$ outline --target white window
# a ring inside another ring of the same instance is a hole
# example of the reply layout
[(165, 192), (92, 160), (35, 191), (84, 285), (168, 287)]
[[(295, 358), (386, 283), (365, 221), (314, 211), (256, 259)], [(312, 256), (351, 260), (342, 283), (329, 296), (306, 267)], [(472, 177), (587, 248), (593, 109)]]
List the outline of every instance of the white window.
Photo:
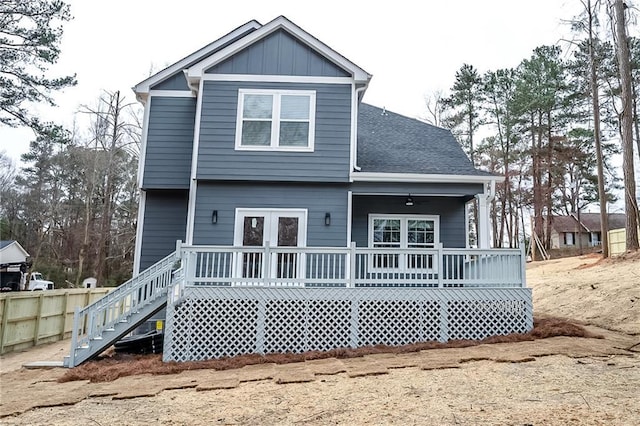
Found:
[(378, 215), (369, 215), (369, 246), (375, 248), (435, 248), (439, 242), (439, 216)]
[(315, 91), (252, 90), (246, 89), (240, 89), (239, 94), (236, 135), (236, 150), (270, 150), (311, 152), (314, 148), (315, 109)]
[(574, 233), (570, 232), (566, 232), (565, 235), (565, 245), (570, 246), (576, 245), (575, 244), (575, 242)]
[(408, 252), (400, 254), (393, 249), (414, 249), (418, 248), (429, 249), (437, 248), (439, 244), (439, 216), (393, 215), (369, 215), (369, 248), (390, 249), (388, 252), (372, 254), (369, 261), (372, 268), (378, 270), (388, 270), (403, 269), (416, 272), (435, 271), (433, 254)]

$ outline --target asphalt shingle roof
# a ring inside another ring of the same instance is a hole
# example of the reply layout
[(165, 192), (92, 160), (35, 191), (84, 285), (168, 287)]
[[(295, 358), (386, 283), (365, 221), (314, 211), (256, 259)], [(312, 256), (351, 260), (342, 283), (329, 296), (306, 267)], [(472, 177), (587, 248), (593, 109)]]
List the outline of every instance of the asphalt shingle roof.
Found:
[(0, 243), (0, 249), (2, 249), (13, 243), (16, 240), (1, 240)]
[(437, 127), (421, 121), (366, 104), (360, 103), (358, 120), (358, 165), (363, 172), (443, 174), (490, 176), (490, 173), (475, 169), (459, 144), (449, 130)]

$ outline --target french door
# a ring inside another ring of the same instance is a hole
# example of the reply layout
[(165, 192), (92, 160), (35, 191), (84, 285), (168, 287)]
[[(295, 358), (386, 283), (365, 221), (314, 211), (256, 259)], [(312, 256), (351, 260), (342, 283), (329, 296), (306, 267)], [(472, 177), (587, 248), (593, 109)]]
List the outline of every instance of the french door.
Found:
[[(248, 248), (236, 257), (236, 276), (244, 278), (294, 279), (302, 275), (302, 262), (300, 253), (285, 251), (278, 251), (271, 253), (268, 259), (264, 258), (265, 254), (264, 247), (283, 248), (302, 247), (306, 246), (306, 225), (307, 213), (306, 209), (237, 209), (235, 226), (234, 245)], [(255, 251), (251, 248), (261, 248)]]

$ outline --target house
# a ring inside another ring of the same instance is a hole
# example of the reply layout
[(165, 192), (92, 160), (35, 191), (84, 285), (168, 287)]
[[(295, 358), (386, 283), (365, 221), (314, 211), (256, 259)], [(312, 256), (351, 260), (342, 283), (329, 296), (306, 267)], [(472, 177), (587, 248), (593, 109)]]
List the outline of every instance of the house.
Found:
[[(283, 16), (265, 24), (250, 21), (133, 87), (145, 109), (139, 181), (141, 192), (134, 278), (110, 294), (107, 301), (79, 312), (68, 366), (76, 365), (99, 351), (91, 347), (99, 334), (101, 345), (127, 330), (120, 319), (138, 323), (166, 305), (165, 360), (185, 361), (248, 353), (296, 352), (378, 344), (398, 345), (423, 340), (475, 339), (497, 334), (528, 331), (532, 326), (531, 291), (525, 285), (522, 251), (490, 248), (488, 206), (500, 177), (475, 169), (449, 131), (362, 102), (372, 75)], [(479, 207), (478, 249), (469, 249), (467, 204), (475, 199)]]
[[(559, 216), (552, 216), (551, 227), (551, 248), (556, 249), (580, 247), (595, 247), (601, 245), (601, 222), (599, 213), (581, 213), (579, 219), (577, 215), (573, 213), (569, 215)], [(616, 229), (625, 227), (626, 218), (624, 213), (610, 213), (608, 216), (608, 230)]]
[(2, 240), (0, 243), (0, 265), (16, 264), (22, 263), (26, 262), (30, 255), (17, 241), (13, 240)]

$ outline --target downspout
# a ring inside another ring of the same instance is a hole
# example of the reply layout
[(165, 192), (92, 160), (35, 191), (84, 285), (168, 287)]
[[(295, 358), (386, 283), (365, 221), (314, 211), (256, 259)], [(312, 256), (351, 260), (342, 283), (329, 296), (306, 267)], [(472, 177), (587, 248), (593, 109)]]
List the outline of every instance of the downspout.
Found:
[(350, 174), (354, 171), (360, 171), (361, 169), (357, 164), (357, 134), (358, 117), (360, 98), (360, 93), (363, 93), (368, 87), (368, 83), (360, 87), (355, 89), (355, 94), (352, 108), (353, 114), (352, 139), (352, 156), (353, 160), (352, 169), (350, 172)]

